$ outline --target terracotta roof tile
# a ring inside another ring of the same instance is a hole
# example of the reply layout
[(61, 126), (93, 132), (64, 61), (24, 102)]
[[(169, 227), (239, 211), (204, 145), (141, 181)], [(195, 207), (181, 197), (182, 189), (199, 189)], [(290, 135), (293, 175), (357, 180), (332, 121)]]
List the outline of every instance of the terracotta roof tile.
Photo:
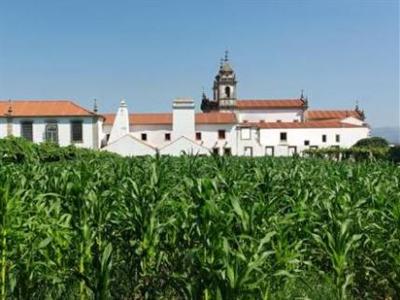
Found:
[(252, 126), (265, 129), (282, 129), (286, 128), (290, 129), (311, 128), (345, 128), (366, 127), (347, 123), (342, 123), (339, 121), (307, 121), (305, 122), (271, 122), (249, 123), (241, 123), (240, 126), (245, 127)]
[(239, 109), (258, 109), (279, 108), (303, 108), (305, 104), (304, 100), (298, 99), (266, 99), (264, 100), (237, 100), (236, 103), (236, 108)]
[(197, 113), (195, 117), (195, 120), (196, 124), (232, 124), (236, 123), (236, 117), (234, 113), (230, 113), (226, 112), (227, 113), (221, 112), (211, 112), (209, 113)]
[(4, 100), (0, 100), (0, 117), (8, 115), (8, 112), (11, 104), (11, 116), (20, 117), (39, 117), (62, 116), (92, 116), (97, 114), (84, 108), (69, 100)]
[[(133, 113), (129, 115), (129, 121), (131, 125), (172, 125), (172, 113)], [(234, 113), (227, 113), (212, 112), (208, 113), (195, 113), (195, 122), (198, 124), (231, 124), (236, 123), (236, 118)], [(112, 125), (114, 122), (115, 114), (102, 114), (105, 118), (104, 125)]]
[(340, 120), (349, 117), (354, 117), (360, 119), (361, 119), (360, 113), (355, 110), (309, 110), (305, 112), (305, 116), (307, 120)]
[[(129, 122), (132, 126), (134, 124), (149, 125), (168, 125), (172, 124), (172, 114), (170, 113), (131, 113), (133, 114), (129, 114)], [(115, 114), (113, 113), (107, 113), (105, 114), (101, 114), (105, 117), (104, 124), (107, 125), (113, 125), (115, 118)]]

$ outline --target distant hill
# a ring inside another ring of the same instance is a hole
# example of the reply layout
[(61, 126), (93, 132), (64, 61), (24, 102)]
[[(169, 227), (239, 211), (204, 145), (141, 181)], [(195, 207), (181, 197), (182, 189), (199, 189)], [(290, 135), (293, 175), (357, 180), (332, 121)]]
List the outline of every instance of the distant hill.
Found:
[(389, 143), (394, 144), (400, 144), (400, 127), (381, 127), (377, 128), (373, 128), (371, 134), (371, 136), (375, 136), (385, 138)]

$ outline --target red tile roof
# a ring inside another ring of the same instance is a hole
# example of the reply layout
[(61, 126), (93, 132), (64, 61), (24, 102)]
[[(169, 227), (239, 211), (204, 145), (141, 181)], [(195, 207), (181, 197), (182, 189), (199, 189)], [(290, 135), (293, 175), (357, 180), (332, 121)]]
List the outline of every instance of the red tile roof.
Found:
[(236, 103), (236, 108), (239, 109), (269, 109), (290, 108), (303, 108), (305, 104), (304, 100), (298, 99), (268, 99), (270, 100), (264, 99), (266, 100), (237, 100)]
[[(129, 115), (129, 120), (130, 124), (135, 125), (172, 125), (172, 113), (133, 113)], [(195, 120), (196, 124), (232, 124), (236, 123), (236, 118), (234, 113), (229, 113), (212, 112), (208, 113), (195, 113)], [(115, 114), (102, 114), (105, 118), (104, 125), (112, 125), (114, 122)]]
[(286, 128), (290, 129), (309, 128), (345, 128), (366, 127), (364, 126), (360, 126), (352, 124), (344, 123), (339, 122), (341, 121), (308, 121), (304, 122), (270, 122), (248, 123), (241, 123), (240, 126), (245, 127), (252, 126), (265, 129), (282, 129)]
[(348, 117), (352, 117), (356, 118), (361, 119), (361, 116), (359, 112), (355, 110), (309, 110), (305, 112), (305, 116), (307, 120), (341, 120)]
[(29, 117), (72, 116), (92, 116), (97, 114), (84, 108), (69, 100), (4, 100), (0, 100), (0, 117), (7, 116), (11, 105), (11, 116), (20, 117)]
[(234, 113), (222, 112), (212, 112), (208, 113), (196, 113), (195, 118), (196, 125), (197, 124), (233, 124), (237, 122), (236, 117)]
[[(168, 125), (172, 124), (172, 114), (170, 113), (136, 113), (134, 114), (130, 114), (129, 117), (129, 123), (132, 124), (145, 124), (152, 125), (150, 124), (163, 125)], [(113, 125), (115, 118), (115, 114), (111, 113), (107, 113), (105, 114), (101, 114), (105, 117), (104, 124), (107, 125)]]

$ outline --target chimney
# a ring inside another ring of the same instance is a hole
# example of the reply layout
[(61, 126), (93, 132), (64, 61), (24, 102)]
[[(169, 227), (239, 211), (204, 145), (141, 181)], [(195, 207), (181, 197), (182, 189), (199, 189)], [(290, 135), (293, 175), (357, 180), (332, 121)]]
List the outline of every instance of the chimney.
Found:
[(195, 120), (194, 103), (192, 99), (184, 98), (174, 99), (173, 106), (173, 124), (172, 128), (173, 132), (173, 138), (176, 139), (182, 136), (186, 137), (193, 140), (195, 135)]
[(108, 143), (110, 143), (116, 140), (129, 133), (129, 117), (127, 105), (125, 101), (121, 100), (119, 108), (116, 114), (112, 129), (111, 130), (110, 137)]

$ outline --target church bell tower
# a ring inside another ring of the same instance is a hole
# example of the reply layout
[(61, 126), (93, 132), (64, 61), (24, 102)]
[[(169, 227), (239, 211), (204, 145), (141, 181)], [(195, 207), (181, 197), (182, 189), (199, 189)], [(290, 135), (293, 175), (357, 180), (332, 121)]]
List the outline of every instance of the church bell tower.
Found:
[(225, 51), (225, 57), (221, 61), (219, 71), (215, 78), (213, 88), (213, 100), (217, 102), (219, 109), (226, 110), (231, 110), (235, 107), (236, 101), (236, 86), (237, 82), (235, 73), (231, 66), (229, 62), (228, 55), (228, 51)]

